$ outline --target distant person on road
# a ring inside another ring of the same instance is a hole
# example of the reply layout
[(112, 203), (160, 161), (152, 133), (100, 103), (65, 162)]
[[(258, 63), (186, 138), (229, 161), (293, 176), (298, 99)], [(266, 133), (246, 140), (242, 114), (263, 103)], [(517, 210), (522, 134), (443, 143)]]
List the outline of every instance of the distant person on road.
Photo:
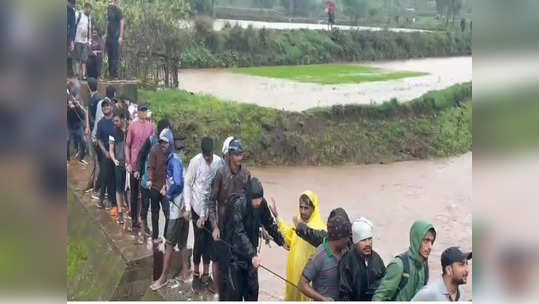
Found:
[[(271, 201), (270, 209), (278, 224), (279, 230), (285, 240), (285, 244), (290, 250), (287, 261), (286, 272), (286, 276), (287, 280), (296, 284), (299, 281), (306, 264), (315, 252), (317, 246), (312, 245), (297, 235), (296, 232), (297, 223), (301, 221), (305, 225), (313, 229), (326, 231), (326, 225), (323, 221), (319, 211), (318, 197), (313, 192), (308, 190), (302, 193), (299, 198), (299, 215), (294, 217), (294, 226), (288, 226), (283, 220), (279, 218), (279, 214), (277, 206), (273, 197)], [(295, 287), (287, 283), (285, 285), (285, 301), (310, 301), (310, 299)]]
[(442, 277), (434, 282), (429, 284), (420, 290), (412, 300), (413, 301), (466, 301), (462, 295), (462, 292), (459, 286), (466, 284), (469, 271), (468, 260), (472, 259), (472, 252), (463, 253), (458, 247), (449, 247), (441, 254)]
[(334, 1), (332, 0), (327, 0), (325, 6), (325, 11), (328, 15), (328, 25), (330, 29), (335, 25), (335, 18), (336, 6)]
[[(207, 136), (201, 139), (201, 152), (190, 160), (187, 172), (185, 178), (185, 187), (184, 198), (186, 210), (191, 213), (194, 234), (193, 257), (194, 270), (192, 286), (194, 291), (200, 291), (203, 287), (213, 293), (215, 292), (214, 283), (209, 273), (210, 263), (210, 252), (212, 239), (209, 233), (211, 226), (208, 220), (208, 215), (207, 204), (210, 194), (211, 183), (215, 176), (217, 171), (224, 165), (223, 161), (220, 157), (213, 153), (213, 140)], [(202, 259), (203, 265), (203, 272), (201, 276), (200, 272), (200, 263)]]
[(383, 261), (376, 251), (373, 250), (373, 246), (374, 226), (371, 221), (362, 217), (353, 222), (352, 227), (352, 237), (354, 246), (344, 255), (338, 266), (339, 280), (339, 301), (371, 301), (373, 296), (381, 281), (385, 273), (385, 266)]
[(109, 77), (112, 79), (119, 79), (120, 52), (120, 48), (122, 45), (125, 26), (125, 20), (122, 12), (118, 5), (119, 0), (108, 0), (108, 22), (105, 37), (106, 50), (108, 55), (109, 73)]
[[(302, 293), (308, 297), (316, 301), (334, 301), (338, 299), (339, 292), (338, 269), (338, 264), (342, 257), (344, 249), (348, 247), (351, 239), (351, 225), (347, 215), (345, 216), (335, 208), (331, 213), (327, 221), (327, 237), (323, 239), (322, 245), (318, 246), (316, 251), (307, 264), (304, 269), (301, 277), (298, 286)], [(342, 208), (337, 208), (343, 211)]]
[(429, 272), (428, 263), (428, 258), (431, 252), (436, 236), (436, 232), (432, 224), (424, 221), (418, 220), (412, 226), (410, 230), (410, 245), (407, 251), (395, 257), (386, 268), (386, 273), (373, 297), (373, 301), (410, 301), (417, 293), (420, 289), (428, 283), (428, 276)]
[(460, 24), (461, 32), (465, 32), (466, 28), (466, 23), (467, 23), (465, 18), (462, 18)]

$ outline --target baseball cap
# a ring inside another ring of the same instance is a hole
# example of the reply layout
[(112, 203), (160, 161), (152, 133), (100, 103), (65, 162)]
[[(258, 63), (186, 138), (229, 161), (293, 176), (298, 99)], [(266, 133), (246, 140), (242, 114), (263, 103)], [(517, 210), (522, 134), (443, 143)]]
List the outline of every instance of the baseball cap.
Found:
[(235, 139), (231, 141), (228, 148), (228, 152), (231, 154), (238, 155), (243, 153), (243, 151), (240, 140), (239, 139)]
[(148, 106), (145, 104), (140, 104), (139, 106), (138, 104), (137, 110), (140, 111), (146, 111), (148, 110)]
[(327, 222), (327, 237), (328, 241), (332, 241), (337, 240), (344, 238), (351, 237), (352, 233), (351, 228), (351, 224), (349, 218), (344, 209), (340, 208), (336, 208), (331, 212)]
[(164, 142), (169, 143), (169, 139), (163, 134), (161, 134), (159, 138), (160, 143), (161, 142)]
[(472, 259), (472, 252), (468, 252), (464, 253), (457, 247), (450, 247), (443, 251), (442, 255), (441, 256), (441, 262), (442, 268), (446, 266), (450, 265), (456, 262), (461, 262), (465, 260), (469, 260)]

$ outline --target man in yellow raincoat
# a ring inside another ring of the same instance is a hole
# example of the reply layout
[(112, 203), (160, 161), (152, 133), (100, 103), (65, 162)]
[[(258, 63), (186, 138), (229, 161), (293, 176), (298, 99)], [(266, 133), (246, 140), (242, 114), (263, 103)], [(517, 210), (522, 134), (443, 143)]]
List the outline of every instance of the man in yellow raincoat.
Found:
[[(315, 252), (316, 248), (298, 236), (295, 232), (295, 226), (288, 226), (279, 216), (276, 204), (272, 197), (272, 202), (270, 209), (278, 224), (278, 228), (284, 239), (286, 245), (290, 250), (287, 262), (287, 273), (286, 271), (287, 280), (297, 285), (302, 274), (303, 270), (309, 259)], [(311, 191), (307, 190), (300, 195), (299, 202), (299, 216), (294, 218), (294, 225), (301, 221), (305, 223), (310, 228), (317, 230), (327, 230), (326, 225), (322, 219), (319, 210), (318, 197)], [(302, 294), (300, 290), (287, 283), (286, 284), (284, 301), (310, 301), (311, 299)]]

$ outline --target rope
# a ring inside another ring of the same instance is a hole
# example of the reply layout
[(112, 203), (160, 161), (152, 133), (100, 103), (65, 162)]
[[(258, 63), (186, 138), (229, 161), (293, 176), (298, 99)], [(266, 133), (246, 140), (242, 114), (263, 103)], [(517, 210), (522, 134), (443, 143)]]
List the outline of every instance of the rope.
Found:
[[(273, 271), (261, 264), (259, 264), (259, 267), (263, 269), (272, 274), (278, 278), (289, 284), (299, 290), (299, 287), (295, 284), (289, 281)], [(225, 241), (221, 239), (220, 241), (224, 244), (233, 249), (233, 246)], [(211, 234), (213, 234), (205, 227), (202, 228), (202, 229)]]

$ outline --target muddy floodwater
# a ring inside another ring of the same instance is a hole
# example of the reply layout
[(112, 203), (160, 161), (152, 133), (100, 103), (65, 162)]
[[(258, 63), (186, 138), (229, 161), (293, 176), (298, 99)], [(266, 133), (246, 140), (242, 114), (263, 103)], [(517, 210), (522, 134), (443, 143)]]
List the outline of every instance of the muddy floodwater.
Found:
[(223, 99), (247, 103), (253, 103), (263, 106), (292, 111), (300, 111), (319, 106), (329, 106), (337, 104), (362, 104), (381, 103), (394, 97), (401, 101), (408, 101), (418, 97), (431, 90), (437, 90), (444, 89), (457, 83), (472, 81), (472, 57), (462, 57), (434, 58), (371, 62), (362, 62), (357, 64), (383, 68), (388, 70), (425, 72), (430, 74), (424, 76), (377, 82), (370, 82), (358, 84), (328, 85), (323, 85), (311, 83), (302, 83), (288, 80), (238, 74), (233, 73), (226, 69), (196, 69), (180, 70), (180, 88), (196, 93), (207, 94)]
[[(444, 249), (451, 246), (460, 246), (464, 250), (472, 250), (472, 152), (458, 157), (446, 159), (401, 162), (384, 165), (371, 165), (332, 167), (308, 167), (252, 168), (252, 173), (261, 179), (265, 188), (265, 198), (275, 197), (279, 208), (280, 217), (290, 223), (298, 211), (298, 199), (301, 192), (308, 189), (318, 193), (322, 216), (325, 221), (331, 210), (342, 206), (348, 213), (352, 220), (361, 216), (371, 219), (375, 225), (375, 233), (373, 249), (379, 253), (387, 266), (392, 256), (405, 250), (409, 244), (409, 228), (415, 219), (424, 219), (432, 222), (438, 233), (429, 261), (431, 281), (439, 278), (441, 273), (440, 256)], [(264, 270), (259, 269), (260, 287), (260, 300), (279, 300), (283, 298), (285, 283)], [(263, 244), (261, 251), (262, 264), (279, 274), (284, 276), (286, 272), (287, 251), (273, 244), (270, 248)], [(470, 300), (472, 296), (472, 275), (471, 266), (467, 285), (463, 286), (464, 296)]]

